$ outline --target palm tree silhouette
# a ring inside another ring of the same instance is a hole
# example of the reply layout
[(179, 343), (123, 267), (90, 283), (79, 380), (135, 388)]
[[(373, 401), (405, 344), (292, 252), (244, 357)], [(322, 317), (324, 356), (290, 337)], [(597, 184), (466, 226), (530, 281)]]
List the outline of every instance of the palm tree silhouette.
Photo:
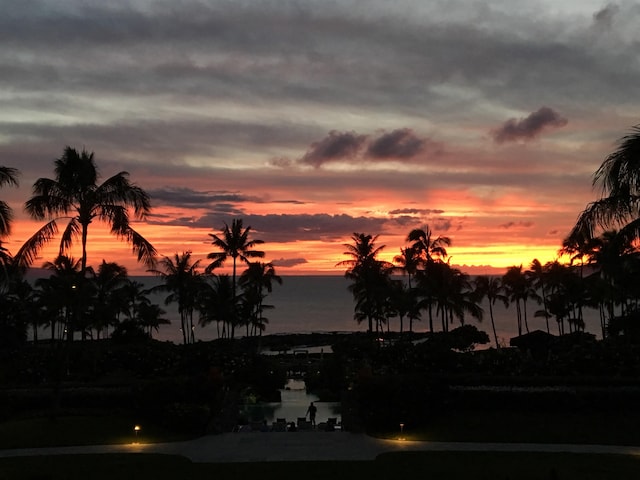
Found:
[[(235, 300), (233, 305), (237, 305), (237, 260), (239, 259), (243, 262), (248, 265), (251, 258), (262, 258), (265, 254), (263, 251), (253, 250), (254, 246), (265, 243), (260, 239), (249, 240), (249, 236), (251, 232), (251, 226), (244, 228), (242, 219), (233, 219), (231, 226), (225, 223), (220, 236), (213, 234), (208, 234), (212, 239), (212, 244), (220, 250), (220, 252), (213, 252), (208, 254), (207, 259), (213, 260), (205, 269), (205, 273), (210, 273), (215, 269), (223, 265), (230, 256), (233, 262), (232, 277), (232, 281), (233, 295)], [(234, 338), (235, 330), (235, 325), (231, 324), (231, 338)]]
[(515, 302), (516, 306), (516, 314), (517, 320), (518, 336), (523, 335), (523, 324), (529, 334), (528, 326), (523, 322), (523, 310), (522, 303), (526, 295), (527, 285), (527, 280), (522, 269), (522, 265), (518, 266), (512, 266), (508, 268), (506, 273), (502, 277), (502, 282), (507, 296), (510, 302)]
[(106, 262), (104, 259), (91, 279), (94, 286), (95, 294), (93, 301), (92, 318), (92, 323), (97, 333), (96, 337), (100, 338), (103, 332), (108, 335), (108, 328), (116, 323), (119, 314), (123, 309), (123, 289), (129, 280), (127, 268), (114, 262)]
[[(13, 259), (7, 249), (2, 246), (2, 239), (11, 233), (11, 224), (13, 220), (13, 211), (6, 202), (0, 200), (0, 266), (1, 270), (0, 275), (0, 287), (9, 282), (9, 273), (8, 269), (13, 261)], [(18, 186), (17, 178), (19, 173), (16, 169), (4, 166), (0, 166), (0, 187), (6, 184), (9, 185)]]
[(67, 145), (62, 156), (55, 161), (55, 179), (39, 178), (33, 185), (34, 196), (25, 203), (26, 210), (32, 218), (39, 220), (51, 219), (28, 239), (16, 255), (21, 265), (30, 265), (35, 259), (38, 253), (58, 232), (58, 221), (65, 219), (68, 223), (61, 237), (59, 254), (64, 255), (72, 247), (74, 240), (80, 238), (82, 251), (81, 262), (81, 271), (84, 276), (87, 268), (87, 237), (89, 225), (96, 219), (104, 222), (110, 226), (111, 233), (131, 243), (139, 261), (150, 267), (154, 265), (156, 250), (146, 239), (132, 228), (130, 222), (130, 209), (133, 209), (135, 219), (144, 220), (150, 212), (150, 199), (144, 190), (129, 181), (128, 172), (122, 171), (98, 184), (98, 171), (93, 154), (83, 150), (79, 152)]
[(493, 307), (498, 300), (502, 302), (507, 309), (508, 305), (508, 298), (503, 293), (503, 288), (502, 283), (499, 277), (483, 275), (475, 278), (476, 292), (481, 300), (486, 297), (489, 305), (490, 320), (491, 320), (493, 334), (497, 350), (500, 347), (495, 325)]
[(433, 239), (433, 233), (429, 227), (426, 226), (421, 229), (413, 229), (407, 237), (407, 240), (413, 242), (412, 247), (418, 254), (422, 258), (423, 262), (430, 263), (436, 260), (446, 260), (447, 256), (447, 252), (446, 247), (451, 246), (451, 239), (448, 237), (439, 236)]
[(183, 336), (183, 344), (195, 343), (195, 336), (193, 320), (193, 313), (196, 306), (198, 297), (204, 281), (198, 270), (200, 259), (192, 263), (191, 258), (191, 252), (184, 252), (180, 255), (175, 253), (173, 259), (165, 256), (160, 260), (158, 269), (150, 269), (149, 272), (158, 275), (164, 282), (151, 290), (169, 292), (164, 304), (177, 303), (181, 321), (181, 328)]
[(73, 341), (75, 331), (79, 330), (85, 332), (85, 326), (81, 324), (80, 320), (81, 316), (80, 312), (86, 307), (87, 302), (87, 298), (85, 290), (85, 283), (81, 281), (82, 277), (81, 264), (79, 260), (63, 255), (59, 255), (53, 262), (45, 262), (43, 268), (52, 272), (48, 279), (39, 279), (35, 284), (53, 291), (52, 294), (59, 299), (56, 303), (60, 309), (64, 327), (64, 332), (68, 341)]
[(356, 302), (354, 317), (358, 322), (368, 320), (368, 333), (373, 333), (373, 322), (376, 321), (376, 329), (379, 329), (380, 323), (386, 321), (386, 315), (388, 310), (389, 280), (394, 265), (389, 262), (377, 259), (377, 255), (386, 247), (374, 245), (378, 237), (360, 233), (354, 233), (352, 236), (353, 244), (343, 244), (348, 249), (343, 254), (352, 258), (340, 262), (335, 266), (348, 266), (345, 277), (353, 282), (349, 287)]
[(397, 269), (399, 271), (407, 274), (408, 288), (412, 289), (412, 280), (421, 264), (420, 251), (412, 246), (401, 248), (401, 253), (393, 258), (394, 262), (398, 264)]
[(602, 195), (600, 199), (589, 204), (579, 217), (572, 231), (569, 236), (573, 238), (594, 238), (596, 228), (609, 229), (619, 229), (619, 235), (630, 240), (640, 239), (640, 124), (632, 127), (631, 132), (619, 141), (618, 148), (605, 159), (594, 175), (593, 185), (601, 188)]
[(546, 281), (547, 271), (547, 267), (542, 265), (538, 259), (535, 259), (531, 262), (529, 270), (525, 272), (531, 282), (532, 288), (541, 290), (541, 294), (539, 297), (543, 304), (543, 308), (542, 312), (536, 312), (536, 316), (544, 316), (545, 320), (547, 334), (550, 333), (549, 320), (549, 315), (547, 307), (547, 286)]
[[(216, 276), (212, 277), (213, 282), (205, 282), (198, 297), (197, 307), (200, 313), (199, 322), (200, 326), (205, 326), (216, 321), (217, 327), (218, 337), (226, 338), (228, 326), (233, 325), (238, 323), (239, 309), (235, 303), (238, 299), (234, 294), (232, 281), (230, 276), (226, 274)], [(222, 324), (222, 331), (219, 329)]]
[(276, 274), (275, 269), (272, 263), (251, 262), (248, 267), (242, 274), (239, 281), (240, 285), (243, 289), (246, 303), (249, 309), (249, 313), (250, 321), (247, 322), (247, 337), (250, 334), (249, 329), (250, 325), (255, 330), (263, 331), (266, 323), (263, 314), (264, 310), (271, 307), (263, 303), (265, 296), (265, 291), (271, 294), (273, 287), (273, 283), (282, 284), (282, 278)]
[[(11, 230), (11, 223), (13, 219), (13, 212), (6, 202), (0, 200), (0, 239), (10, 234)], [(4, 185), (9, 185), (18, 186), (17, 178), (19, 173), (17, 169), (3, 166), (0, 166), (0, 188)]]

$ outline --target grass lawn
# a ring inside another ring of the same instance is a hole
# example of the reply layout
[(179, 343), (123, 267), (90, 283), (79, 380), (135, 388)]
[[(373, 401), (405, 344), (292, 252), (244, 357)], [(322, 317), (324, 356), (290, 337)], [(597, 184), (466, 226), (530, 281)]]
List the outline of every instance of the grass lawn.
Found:
[(135, 440), (134, 426), (140, 424), (141, 428), (139, 434), (140, 440), (147, 442), (165, 442), (183, 440), (191, 437), (173, 433), (159, 427), (145, 423), (139, 423), (137, 419), (125, 416), (100, 415), (96, 416), (63, 416), (53, 419), (42, 417), (7, 421), (0, 423), (0, 449), (19, 448), (32, 448), (52, 446), (95, 445), (130, 443)]
[[(640, 445), (640, 412), (627, 412), (623, 414), (616, 412), (598, 412), (580, 413), (564, 412), (560, 413), (550, 412), (488, 412), (461, 411), (434, 417), (429, 426), (422, 428), (414, 428), (409, 424), (404, 426), (404, 437), (414, 440), (483, 442), (604, 444), (613, 445)], [(377, 436), (392, 438), (398, 436), (399, 430), (395, 432), (379, 432)]]

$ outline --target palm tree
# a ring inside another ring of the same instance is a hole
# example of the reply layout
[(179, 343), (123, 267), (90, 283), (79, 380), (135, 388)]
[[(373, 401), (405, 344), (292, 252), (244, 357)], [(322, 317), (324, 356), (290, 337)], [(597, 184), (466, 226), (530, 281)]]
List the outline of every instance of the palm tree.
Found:
[(369, 333), (373, 333), (373, 324), (375, 320), (377, 330), (381, 322), (386, 321), (387, 303), (389, 292), (389, 283), (390, 275), (394, 267), (391, 263), (377, 259), (377, 255), (383, 250), (385, 246), (377, 246), (375, 243), (378, 237), (355, 232), (352, 236), (353, 244), (343, 244), (348, 249), (343, 253), (351, 258), (340, 262), (335, 266), (344, 266), (348, 267), (344, 277), (354, 282), (349, 286), (356, 302), (354, 317), (358, 322), (367, 320)]
[(134, 218), (144, 220), (150, 212), (150, 200), (148, 195), (139, 187), (129, 181), (128, 172), (122, 171), (98, 184), (98, 170), (94, 160), (94, 154), (83, 150), (79, 152), (67, 145), (62, 156), (55, 161), (55, 179), (41, 178), (34, 183), (32, 198), (26, 202), (25, 207), (31, 217), (38, 220), (51, 219), (29, 239), (28, 239), (16, 255), (21, 264), (30, 265), (35, 259), (39, 250), (58, 233), (58, 221), (65, 219), (68, 223), (61, 237), (59, 255), (65, 255), (79, 236), (81, 244), (81, 271), (84, 277), (87, 267), (87, 238), (89, 225), (96, 219), (104, 222), (110, 226), (111, 233), (131, 243), (139, 261), (150, 267), (154, 266), (156, 250), (146, 239), (131, 227), (129, 209), (133, 209)]
[[(37, 335), (39, 323), (41, 317), (38, 311), (35, 291), (29, 282), (23, 278), (21, 274), (16, 274), (14, 268), (10, 270), (9, 281), (5, 291), (0, 290), (0, 331), (0, 345), (13, 346), (24, 342), (27, 337), (27, 329), (30, 324), (32, 328), (34, 344), (38, 339)], [(15, 265), (10, 264), (11, 268)]]
[(395, 279), (390, 281), (389, 302), (390, 311), (394, 316), (398, 316), (400, 323), (400, 333), (403, 333), (404, 327), (404, 318), (409, 318), (409, 332), (413, 332), (413, 321), (419, 318), (419, 312), (417, 295), (417, 291), (402, 280)]
[[(6, 202), (0, 200), (0, 239), (10, 234), (11, 230), (11, 223), (13, 219), (13, 212)], [(9, 185), (18, 186), (17, 178), (19, 174), (18, 170), (10, 167), (0, 166), (0, 187), (6, 184)]]
[(95, 291), (95, 298), (93, 299), (92, 324), (97, 333), (97, 338), (100, 338), (103, 331), (107, 332), (109, 326), (115, 324), (119, 314), (123, 309), (123, 290), (129, 280), (127, 268), (114, 262), (107, 262), (103, 259), (92, 279)]
[[(522, 265), (518, 266), (513, 266), (508, 268), (506, 273), (502, 276), (502, 283), (510, 302), (515, 302), (516, 306), (516, 310), (518, 334), (520, 337), (523, 333), (523, 313), (521, 301), (526, 297), (527, 281), (522, 269)], [(524, 324), (527, 332), (529, 334), (528, 325)]]
[(495, 276), (478, 276), (475, 280), (476, 292), (481, 300), (486, 297), (489, 305), (489, 311), (496, 348), (499, 349), (500, 347), (497, 335), (494, 318), (493, 307), (497, 301), (501, 301), (507, 309), (509, 303), (507, 297), (503, 293), (503, 287), (500, 278)]
[(483, 317), (483, 310), (478, 304), (475, 293), (471, 287), (469, 276), (458, 269), (452, 268), (448, 263), (440, 262), (433, 262), (431, 265), (431, 280), (435, 286), (431, 294), (431, 299), (437, 307), (437, 311), (440, 315), (442, 324), (442, 328), (445, 332), (449, 331), (449, 326), (453, 321), (454, 317), (458, 319), (463, 326), (467, 313), (481, 322)]
[(546, 288), (547, 286), (545, 282), (546, 273), (545, 268), (538, 259), (534, 259), (530, 265), (530, 269), (525, 273), (529, 278), (534, 289), (541, 289), (541, 295), (540, 297), (543, 304), (543, 310), (542, 315), (544, 316), (546, 324), (546, 329), (547, 333), (550, 333), (549, 322), (549, 315), (547, 309), (546, 299), (547, 295)]
[(605, 159), (594, 175), (593, 185), (601, 188), (602, 194), (600, 199), (589, 204), (579, 217), (569, 237), (590, 239), (596, 236), (595, 232), (597, 228), (608, 229), (619, 229), (620, 236), (632, 240), (640, 238), (640, 124), (631, 128), (631, 133), (625, 136), (619, 141), (618, 148)]
[(250, 320), (247, 324), (247, 337), (250, 333), (249, 331), (250, 323), (255, 329), (264, 330), (264, 320), (263, 311), (271, 306), (265, 305), (263, 302), (266, 296), (264, 292), (272, 293), (273, 283), (282, 284), (282, 278), (276, 274), (275, 269), (272, 263), (252, 262), (242, 274), (239, 281), (244, 293), (245, 301), (249, 311)]
[(157, 305), (149, 303), (142, 303), (138, 305), (135, 319), (142, 328), (146, 331), (150, 338), (152, 337), (153, 330), (159, 331), (159, 325), (167, 325), (171, 323), (170, 320), (163, 317), (166, 312)]
[(438, 260), (446, 260), (447, 256), (447, 252), (446, 247), (451, 246), (451, 239), (448, 237), (439, 236), (433, 239), (433, 233), (429, 227), (427, 226), (421, 229), (413, 229), (408, 235), (407, 240), (413, 242), (412, 246), (424, 262), (429, 263)]
[(85, 332), (85, 326), (81, 324), (79, 320), (81, 317), (80, 313), (86, 305), (87, 296), (85, 290), (85, 283), (81, 281), (82, 277), (80, 261), (60, 254), (53, 262), (46, 262), (43, 266), (43, 268), (52, 272), (48, 279), (37, 279), (36, 285), (49, 291), (53, 296), (59, 298), (53, 305), (57, 305), (60, 310), (67, 339), (69, 342), (73, 341), (75, 331), (79, 330)]
[(200, 261), (191, 262), (191, 252), (184, 252), (180, 255), (176, 253), (173, 258), (164, 256), (159, 262), (159, 269), (149, 269), (151, 273), (158, 275), (164, 283), (152, 289), (156, 291), (169, 292), (164, 304), (177, 303), (180, 316), (184, 344), (195, 343), (195, 335), (193, 321), (193, 313), (199, 293), (203, 283), (202, 277), (197, 271)]
[[(234, 294), (232, 281), (229, 275), (224, 274), (212, 277), (213, 283), (205, 282), (198, 297), (198, 309), (200, 313), (199, 322), (201, 326), (205, 326), (216, 321), (219, 338), (225, 338), (227, 334), (227, 325), (234, 325), (238, 323), (239, 307), (234, 303), (239, 299)], [(220, 330), (220, 325), (222, 325), (222, 333)]]
[(397, 270), (403, 273), (406, 273), (408, 278), (408, 288), (412, 289), (412, 280), (421, 264), (420, 251), (412, 246), (401, 248), (401, 253), (392, 260), (398, 264)]
[[(10, 234), (11, 230), (11, 223), (13, 219), (13, 211), (6, 202), (0, 200), (0, 266), (3, 270), (0, 273), (0, 286), (9, 280), (9, 277), (7, 269), (9, 265), (13, 260), (10, 254), (2, 245), (2, 239)], [(18, 186), (17, 177), (19, 173), (16, 169), (4, 166), (0, 166), (0, 187), (6, 184), (16, 186)]]
[[(234, 298), (234, 305), (237, 305), (237, 290), (236, 285), (237, 271), (236, 273), (238, 259), (249, 265), (251, 258), (262, 258), (265, 254), (263, 251), (253, 250), (254, 246), (265, 243), (261, 240), (249, 240), (249, 236), (251, 232), (251, 226), (244, 228), (242, 219), (233, 219), (230, 227), (225, 223), (220, 236), (213, 234), (208, 234), (212, 239), (212, 244), (220, 250), (219, 252), (213, 252), (208, 254), (207, 259), (214, 260), (205, 269), (205, 273), (210, 273), (215, 269), (223, 265), (230, 256), (233, 262), (232, 277), (232, 283)], [(231, 325), (231, 338), (234, 337), (235, 329), (235, 325)]]

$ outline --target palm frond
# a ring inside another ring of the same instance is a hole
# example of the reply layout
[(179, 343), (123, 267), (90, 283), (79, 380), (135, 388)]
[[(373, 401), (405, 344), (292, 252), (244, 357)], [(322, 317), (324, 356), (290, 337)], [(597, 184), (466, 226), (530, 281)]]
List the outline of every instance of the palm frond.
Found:
[(64, 255), (71, 247), (73, 243), (73, 240), (77, 238), (81, 230), (81, 226), (77, 219), (72, 218), (67, 225), (61, 237), (59, 252), (59, 255)]
[(11, 223), (14, 217), (12, 210), (6, 202), (0, 200), (0, 238), (10, 234), (11, 230)]
[(18, 186), (18, 182), (17, 178), (19, 175), (19, 171), (15, 168), (0, 166), (0, 186), (7, 185)]
[(126, 232), (118, 233), (118, 236), (126, 239), (132, 246), (133, 252), (137, 254), (137, 260), (146, 266), (151, 269), (155, 268), (156, 263), (157, 251), (153, 245), (141, 235), (131, 228), (127, 228)]
[(52, 220), (39, 229), (34, 235), (27, 240), (19, 250), (14, 257), (14, 259), (19, 267), (23, 268), (27, 268), (32, 265), (41, 250), (58, 232), (57, 224), (55, 220)]

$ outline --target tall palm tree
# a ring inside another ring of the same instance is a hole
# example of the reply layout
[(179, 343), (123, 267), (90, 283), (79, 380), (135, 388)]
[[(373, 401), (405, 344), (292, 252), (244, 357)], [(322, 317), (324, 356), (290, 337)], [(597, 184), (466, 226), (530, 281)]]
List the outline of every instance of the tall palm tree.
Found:
[(166, 256), (159, 261), (159, 268), (148, 271), (159, 276), (164, 282), (151, 290), (169, 292), (164, 304), (177, 303), (180, 316), (184, 344), (195, 343), (195, 336), (193, 320), (193, 312), (197, 305), (196, 301), (204, 281), (198, 270), (200, 261), (191, 262), (191, 252), (175, 253), (173, 259)]
[(250, 322), (247, 322), (247, 337), (250, 333), (248, 328), (252, 326), (262, 332), (265, 324), (263, 314), (264, 310), (270, 307), (263, 303), (265, 296), (265, 291), (271, 294), (273, 287), (273, 283), (282, 284), (282, 278), (276, 274), (275, 268), (272, 263), (251, 262), (248, 267), (242, 274), (239, 281), (240, 285), (244, 291), (245, 301), (249, 309)]
[[(221, 251), (208, 254), (207, 259), (213, 260), (205, 269), (205, 273), (210, 273), (215, 269), (221, 267), (230, 256), (233, 264), (232, 275), (232, 283), (234, 298), (234, 305), (237, 305), (237, 260), (239, 259), (243, 262), (248, 265), (251, 258), (263, 258), (266, 254), (262, 251), (252, 249), (257, 246), (264, 243), (261, 239), (248, 240), (252, 229), (250, 226), (244, 228), (242, 219), (233, 219), (231, 226), (225, 223), (220, 236), (216, 234), (208, 234), (212, 239), (212, 244)], [(234, 337), (235, 330), (235, 325), (231, 325), (231, 338)]]
[(484, 314), (477, 300), (477, 296), (471, 287), (471, 283), (468, 275), (444, 262), (433, 262), (431, 265), (431, 279), (435, 286), (432, 292), (432, 300), (434, 301), (441, 318), (443, 332), (449, 331), (449, 326), (453, 321), (454, 317), (458, 319), (463, 326), (467, 313), (481, 322)]
[(40, 178), (33, 184), (33, 197), (26, 202), (25, 207), (30, 216), (37, 220), (50, 219), (47, 223), (28, 239), (16, 255), (21, 264), (30, 265), (35, 259), (39, 250), (58, 233), (58, 221), (62, 220), (69, 221), (61, 237), (59, 255), (65, 255), (79, 236), (81, 244), (81, 271), (84, 276), (87, 268), (87, 238), (89, 226), (95, 220), (103, 221), (110, 227), (111, 233), (129, 242), (137, 256), (138, 260), (150, 267), (154, 265), (156, 250), (146, 239), (132, 228), (130, 220), (131, 208), (135, 219), (144, 220), (151, 211), (149, 195), (142, 189), (129, 181), (129, 172), (122, 171), (98, 184), (98, 169), (94, 160), (94, 154), (84, 150), (80, 152), (68, 146), (64, 150), (63, 155), (55, 161), (55, 179)]
[(386, 321), (387, 307), (387, 301), (389, 293), (389, 281), (394, 265), (388, 262), (378, 259), (377, 256), (386, 246), (377, 246), (375, 243), (378, 237), (362, 233), (354, 233), (351, 237), (353, 244), (343, 244), (347, 250), (343, 253), (351, 258), (340, 262), (335, 266), (347, 266), (345, 277), (353, 282), (349, 287), (356, 302), (354, 317), (358, 322), (366, 320), (368, 324), (368, 332), (373, 334), (373, 324), (375, 320), (377, 330), (382, 322)]
[[(0, 239), (10, 234), (11, 230), (11, 223), (13, 219), (13, 212), (7, 203), (0, 200)], [(0, 166), (0, 188), (4, 185), (9, 185), (18, 186), (18, 182), (17, 178), (19, 174), (18, 170), (10, 167)]]
[(421, 229), (414, 229), (407, 235), (407, 240), (412, 242), (412, 248), (416, 250), (423, 261), (429, 263), (438, 260), (446, 260), (447, 256), (447, 252), (446, 247), (451, 246), (451, 240), (449, 237), (443, 236), (434, 237), (433, 233), (429, 227), (427, 226)]
[(546, 288), (547, 286), (545, 281), (546, 273), (545, 268), (538, 259), (535, 259), (531, 262), (529, 270), (525, 272), (529, 278), (534, 289), (539, 289), (541, 292), (540, 298), (543, 304), (543, 315), (545, 319), (547, 333), (550, 333), (549, 320), (549, 315), (547, 309), (546, 299), (547, 295)]
[(119, 314), (123, 309), (122, 293), (125, 286), (129, 280), (127, 268), (114, 262), (106, 262), (104, 259), (99, 266), (92, 279), (95, 292), (95, 298), (93, 299), (92, 324), (97, 333), (97, 338), (101, 338), (102, 332), (108, 333), (108, 327), (115, 324)]
[(635, 242), (631, 242), (628, 237), (614, 230), (610, 230), (602, 233), (599, 237), (592, 239), (591, 243), (592, 249), (589, 253), (589, 264), (596, 269), (596, 273), (608, 286), (609, 297), (608, 302), (609, 320), (614, 316), (614, 304), (620, 304), (620, 315), (626, 315), (628, 308), (629, 294), (636, 282), (636, 278), (628, 279), (627, 273), (633, 270), (637, 261), (638, 251)]
[(167, 325), (171, 323), (170, 320), (163, 317), (163, 315), (167, 312), (158, 306), (159, 305), (148, 303), (142, 303), (138, 305), (135, 320), (146, 331), (150, 338), (152, 338), (153, 330), (159, 331), (160, 325)]
[(5, 292), (0, 290), (0, 339), (0, 345), (13, 346), (24, 342), (27, 338), (27, 330), (30, 325), (32, 329), (34, 343), (37, 342), (37, 335), (39, 323), (41, 317), (38, 311), (35, 292), (31, 284), (20, 275), (16, 275), (11, 272), (9, 284)]
[(36, 285), (49, 290), (53, 295), (59, 299), (55, 304), (60, 308), (64, 327), (67, 339), (69, 342), (73, 341), (75, 331), (85, 331), (85, 327), (79, 320), (81, 317), (80, 313), (87, 305), (87, 297), (85, 289), (86, 283), (81, 281), (82, 277), (80, 261), (60, 254), (53, 262), (46, 262), (43, 266), (43, 268), (52, 272), (48, 279), (37, 279)]
[[(227, 336), (227, 326), (237, 324), (239, 315), (239, 307), (234, 303), (239, 299), (234, 294), (232, 281), (230, 276), (225, 274), (212, 277), (212, 282), (204, 282), (203, 288), (198, 296), (198, 302), (197, 307), (200, 313), (199, 322), (201, 326), (205, 326), (216, 321), (217, 326), (218, 336), (224, 338)], [(222, 324), (222, 331), (219, 329)]]
[(399, 271), (407, 274), (408, 289), (412, 289), (412, 279), (416, 274), (421, 262), (420, 251), (412, 246), (401, 248), (401, 253), (394, 257), (393, 261), (398, 264), (397, 269)]
[(516, 306), (516, 311), (518, 334), (520, 337), (523, 333), (523, 325), (525, 326), (528, 334), (528, 325), (524, 324), (523, 319), (523, 313), (522, 302), (526, 296), (527, 284), (526, 278), (522, 269), (522, 265), (517, 266), (512, 266), (508, 268), (506, 273), (502, 276), (502, 283), (510, 302), (515, 302)]
[(398, 316), (400, 323), (400, 333), (403, 333), (404, 327), (404, 319), (409, 318), (409, 332), (413, 332), (413, 321), (419, 318), (419, 307), (416, 289), (412, 288), (402, 280), (395, 279), (390, 281), (389, 302), (390, 311), (394, 316)]
[(507, 309), (509, 303), (507, 297), (503, 293), (503, 288), (501, 280), (499, 277), (493, 276), (482, 275), (475, 278), (476, 292), (481, 300), (486, 297), (489, 305), (490, 320), (491, 320), (493, 334), (497, 350), (500, 347), (495, 324), (493, 308), (497, 301), (501, 301)]
[(629, 134), (621, 138), (615, 151), (607, 156), (594, 175), (593, 185), (600, 188), (603, 196), (598, 200), (588, 204), (586, 208), (580, 215), (570, 235), (575, 238), (595, 238), (597, 228), (608, 229), (618, 229), (621, 236), (631, 240), (640, 238), (640, 125), (635, 125)]
[[(11, 230), (11, 224), (13, 220), (13, 212), (9, 205), (0, 199), (0, 288), (5, 283), (9, 281), (9, 266), (14, 261), (7, 249), (2, 246), (2, 239), (10, 234)], [(8, 167), (0, 166), (0, 187), (6, 184), (9, 185), (18, 186), (17, 178), (19, 174), (18, 170)]]

